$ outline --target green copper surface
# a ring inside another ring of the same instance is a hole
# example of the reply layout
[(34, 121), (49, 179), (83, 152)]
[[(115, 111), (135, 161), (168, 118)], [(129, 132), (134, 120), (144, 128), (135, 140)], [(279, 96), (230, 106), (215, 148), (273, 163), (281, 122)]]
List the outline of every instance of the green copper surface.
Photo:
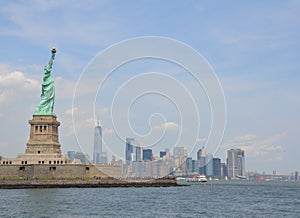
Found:
[(36, 109), (35, 114), (36, 115), (55, 115), (53, 112), (55, 100), (55, 92), (54, 79), (51, 74), (52, 67), (54, 58), (55, 58), (56, 49), (54, 48), (53, 47), (51, 57), (49, 62), (44, 68), (44, 73), (43, 77), (42, 82), (41, 99), (39, 104)]

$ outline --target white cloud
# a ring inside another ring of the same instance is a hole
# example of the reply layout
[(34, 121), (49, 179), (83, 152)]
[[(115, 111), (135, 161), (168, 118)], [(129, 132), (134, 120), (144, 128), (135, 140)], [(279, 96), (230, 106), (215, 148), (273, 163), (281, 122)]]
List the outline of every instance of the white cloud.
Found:
[(72, 115), (72, 114), (76, 115), (76, 116), (85, 114), (85, 112), (84, 111), (80, 112), (79, 113), (78, 107), (74, 107), (72, 108), (66, 109), (64, 113), (67, 115)]
[(114, 133), (113, 129), (109, 128), (104, 128), (103, 133), (104, 134), (109, 134), (110, 135)]
[(238, 136), (226, 143), (222, 146), (228, 149), (231, 148), (240, 148), (246, 151), (246, 156), (251, 157), (269, 157), (267, 156), (273, 157), (274, 161), (277, 158), (274, 158), (281, 154), (280, 153), (284, 152), (283, 146), (277, 144), (285, 135), (286, 134), (280, 134), (274, 135), (264, 139), (258, 139), (256, 135), (250, 134), (245, 134), (247, 135)]
[(74, 94), (75, 83), (74, 81), (66, 80), (61, 77), (57, 77), (55, 78), (56, 94), (57, 98), (63, 99), (68, 98), (72, 98)]
[(75, 127), (77, 132), (79, 132), (80, 129), (89, 128), (93, 129), (91, 128), (95, 127), (96, 121), (94, 118), (89, 118), (87, 119), (79, 120), (75, 121)]
[(0, 75), (0, 86), (4, 87), (5, 88), (10, 88), (19, 89), (27, 91), (35, 91), (39, 90), (40, 86), (40, 82), (36, 80), (31, 78), (27, 75), (26, 75), (22, 72), (15, 71), (15, 72)]
[(197, 138), (196, 142), (199, 143), (206, 143), (207, 139), (208, 138)]
[(257, 138), (256, 135), (250, 134), (245, 134), (247, 135), (239, 136), (236, 137), (232, 140), (236, 142), (241, 142), (255, 140)]
[(164, 123), (163, 123), (154, 127), (154, 130), (176, 130), (180, 129), (180, 126), (177, 124), (173, 122), (166, 122)]
[(231, 141), (234, 145), (234, 143), (237, 144), (248, 144), (248, 143), (253, 141), (256, 140), (257, 136), (256, 138), (256, 135), (250, 134), (244, 134), (246, 135), (238, 136), (237, 136), (233, 139)]
[(278, 156), (273, 156), (275, 157), (265, 159), (264, 163), (265, 162), (270, 162), (279, 161), (283, 161), (284, 159), (282, 155), (276, 155)]

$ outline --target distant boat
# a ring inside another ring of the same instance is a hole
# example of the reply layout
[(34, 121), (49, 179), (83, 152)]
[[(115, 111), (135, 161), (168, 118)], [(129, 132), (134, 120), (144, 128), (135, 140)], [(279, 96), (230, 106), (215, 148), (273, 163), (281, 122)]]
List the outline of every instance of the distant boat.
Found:
[(247, 179), (246, 176), (237, 176), (238, 179), (245, 180)]
[(177, 182), (178, 181), (185, 180), (185, 178), (183, 177), (176, 177)]
[(207, 182), (207, 179), (205, 175), (201, 174), (198, 175), (193, 177), (190, 177), (186, 178), (186, 182)]

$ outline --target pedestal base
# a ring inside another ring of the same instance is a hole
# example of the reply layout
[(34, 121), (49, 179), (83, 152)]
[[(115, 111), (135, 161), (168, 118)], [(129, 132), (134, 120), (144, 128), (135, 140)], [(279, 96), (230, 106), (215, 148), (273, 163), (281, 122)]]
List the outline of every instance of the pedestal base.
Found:
[(30, 131), (30, 137), (27, 143), (26, 148), (25, 154), (40, 154), (47, 155), (45, 154), (57, 155), (61, 155), (61, 146), (58, 139), (59, 139), (58, 128), (60, 124), (61, 123), (56, 120), (56, 116), (50, 115), (33, 115), (33, 119), (28, 121), (31, 126)]

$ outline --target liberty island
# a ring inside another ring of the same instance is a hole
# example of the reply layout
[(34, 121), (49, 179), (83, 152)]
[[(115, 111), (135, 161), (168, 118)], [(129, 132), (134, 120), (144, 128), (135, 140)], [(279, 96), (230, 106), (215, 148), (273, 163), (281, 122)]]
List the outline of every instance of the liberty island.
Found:
[(103, 165), (81, 164), (73, 162), (66, 156), (62, 154), (61, 147), (59, 140), (59, 133), (58, 129), (60, 125), (54, 112), (55, 92), (54, 78), (51, 74), (56, 52), (56, 48), (54, 46), (51, 51), (51, 56), (49, 62), (44, 68), (44, 72), (41, 87), (41, 98), (32, 119), (30, 121), (29, 119), (30, 129), (29, 139), (26, 145), (25, 153), (19, 155), (15, 158), (2, 158), (0, 165), (0, 178), (5, 179), (50, 179), (73, 178), (90, 178), (99, 177), (106, 178), (110, 176), (120, 177), (121, 173), (121, 167)]

